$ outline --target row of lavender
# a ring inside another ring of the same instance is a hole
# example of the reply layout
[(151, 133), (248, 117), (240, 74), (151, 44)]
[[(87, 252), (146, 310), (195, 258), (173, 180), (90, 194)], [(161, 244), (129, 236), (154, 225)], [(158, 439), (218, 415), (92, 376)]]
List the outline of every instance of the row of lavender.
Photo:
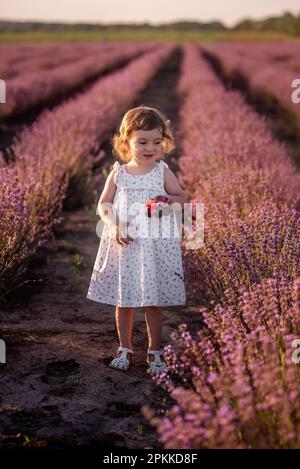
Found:
[(1, 105), (0, 110), (0, 119), (3, 120), (9, 117), (23, 112), (34, 106), (41, 105), (47, 105), (48, 102), (62, 96), (68, 92), (83, 84), (91, 78), (95, 77), (106, 70), (121, 65), (127, 60), (131, 59), (141, 53), (154, 48), (153, 44), (142, 44), (140, 45), (127, 43), (121, 50), (119, 47), (110, 48), (98, 46), (98, 50), (73, 62), (64, 64), (64, 61), (55, 67), (50, 69), (44, 68), (21, 74), (14, 78), (6, 80), (6, 103)]
[(46, 110), (30, 128), (25, 128), (11, 148), (15, 161), (13, 165), (6, 165), (3, 160), (0, 172), (0, 184), (2, 189), (0, 195), (0, 228), (1, 232), (0, 247), (0, 295), (4, 296), (7, 291), (14, 288), (19, 274), (26, 270), (26, 261), (48, 240), (54, 226), (59, 220), (59, 215), (66, 192), (71, 180), (75, 178), (89, 178), (95, 160), (91, 155), (97, 141), (99, 146), (101, 140), (116, 124), (121, 115), (172, 52), (175, 46), (170, 45), (162, 45), (134, 60), (122, 69), (100, 79), (86, 92), (51, 111)]
[(300, 337), (300, 314), (299, 303), (300, 283), (299, 270), (300, 226), (299, 213), (296, 209), (300, 177), (287, 155), (284, 147), (272, 140), (267, 123), (248, 107), (238, 92), (225, 91), (194, 45), (186, 45), (178, 89), (182, 104), (180, 111), (180, 130), (183, 154), (179, 161), (181, 173), (181, 183), (190, 188), (190, 196), (196, 202), (204, 202), (205, 246), (197, 251), (187, 250), (184, 258), (187, 283), (194, 285), (193, 298), (199, 304), (207, 303), (208, 307), (199, 307), (199, 330), (196, 337), (192, 336), (184, 323), (173, 336), (174, 343), (166, 348), (166, 356), (170, 369), (156, 381), (168, 390), (177, 403), (160, 418), (149, 407), (143, 407), (144, 415), (157, 429), (161, 441), (166, 448), (261, 448), (300, 447), (300, 370), (292, 341)]
[(288, 41), (248, 41), (247, 43), (238, 41), (222, 42), (207, 44), (205, 46), (205, 50), (218, 51), (220, 56), (224, 53), (232, 52), (231, 56), (235, 63), (252, 62), (251, 67), (256, 68), (257, 72), (264, 65), (272, 63), (273, 67), (280, 67), (281, 65), (290, 70), (300, 71), (300, 63), (299, 58), (300, 40)]
[(28, 45), (18, 44), (5, 44), (0, 45), (0, 77), (5, 80), (13, 78), (21, 74), (29, 73), (44, 69), (50, 69), (58, 65), (74, 61), (102, 50), (109, 49), (116, 46), (115, 44), (105, 43), (97, 43), (59, 44), (51, 43)]
[(277, 44), (269, 43), (251, 43), (246, 45), (242, 43), (222, 43), (205, 45), (203, 49), (215, 55), (221, 62), (226, 74), (229, 76), (233, 74), (237, 71), (245, 76), (252, 88), (264, 92), (273, 96), (293, 113), (300, 122), (300, 106), (292, 98), (292, 93), (296, 90), (292, 85), (295, 79), (300, 79), (299, 41), (290, 41)]

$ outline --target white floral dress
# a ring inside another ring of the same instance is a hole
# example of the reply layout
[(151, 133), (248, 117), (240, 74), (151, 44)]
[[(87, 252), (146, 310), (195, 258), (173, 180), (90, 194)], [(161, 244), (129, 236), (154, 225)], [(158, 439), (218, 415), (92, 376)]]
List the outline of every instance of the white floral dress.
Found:
[[(113, 211), (121, 218), (131, 223), (127, 233), (135, 240), (126, 245), (119, 245), (109, 224), (104, 225), (87, 295), (88, 299), (101, 303), (125, 307), (162, 306), (182, 305), (186, 304), (186, 295), (182, 263), (181, 240), (176, 222), (175, 212), (171, 211), (161, 217), (147, 217), (145, 210), (145, 204), (147, 200), (158, 195), (167, 195), (164, 186), (164, 166), (169, 166), (162, 160), (156, 162), (153, 169), (142, 175), (129, 174), (124, 164), (114, 163), (117, 170), (115, 181), (117, 187), (113, 203)], [(162, 229), (162, 219), (164, 224)]]

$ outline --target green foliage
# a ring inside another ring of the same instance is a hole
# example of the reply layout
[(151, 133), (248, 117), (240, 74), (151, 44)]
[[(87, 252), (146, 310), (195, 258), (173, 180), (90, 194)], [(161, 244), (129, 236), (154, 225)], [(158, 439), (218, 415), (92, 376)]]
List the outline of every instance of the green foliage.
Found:
[(40, 41), (55, 41), (59, 42), (68, 41), (80, 42), (87, 41), (103, 41), (107, 42), (120, 41), (168, 41), (181, 42), (190, 41), (200, 42), (222, 40), (279, 40), (292, 35), (300, 36), (300, 13), (298, 16), (285, 11), (284, 15), (257, 20), (246, 18), (232, 28), (228, 28), (220, 21), (214, 21), (206, 23), (194, 21), (180, 21), (153, 25), (149, 23), (112, 24), (106, 25), (100, 23), (88, 24), (65, 24), (30, 22), (0, 21), (0, 41)]
[(234, 29), (237, 31), (252, 31), (263, 32), (268, 31), (281, 32), (290, 35), (300, 36), (300, 13), (295, 16), (289, 12), (284, 12), (281, 16), (277, 17), (270, 17), (260, 20), (253, 20), (248, 18), (242, 21), (236, 25)]
[(82, 268), (86, 267), (86, 263), (82, 255), (81, 255), (77, 253), (73, 256), (72, 261), (72, 265), (77, 268)]

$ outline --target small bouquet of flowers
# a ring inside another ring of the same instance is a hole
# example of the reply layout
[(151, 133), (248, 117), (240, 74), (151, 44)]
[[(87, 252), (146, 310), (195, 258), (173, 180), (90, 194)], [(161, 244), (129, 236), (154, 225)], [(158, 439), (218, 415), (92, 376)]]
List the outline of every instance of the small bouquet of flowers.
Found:
[(153, 199), (147, 199), (145, 207), (146, 213), (148, 217), (152, 217), (153, 216), (161, 218), (163, 214), (169, 214), (170, 210), (168, 202), (169, 199), (168, 196), (162, 195), (161, 196), (157, 196)]

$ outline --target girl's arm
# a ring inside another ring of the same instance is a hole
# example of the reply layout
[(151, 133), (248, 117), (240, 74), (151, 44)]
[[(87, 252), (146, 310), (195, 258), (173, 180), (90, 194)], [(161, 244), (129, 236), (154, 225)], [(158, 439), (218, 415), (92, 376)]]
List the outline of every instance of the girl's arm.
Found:
[(115, 214), (112, 208), (113, 204), (114, 197), (116, 192), (116, 185), (114, 181), (115, 172), (116, 168), (114, 168), (108, 176), (106, 180), (104, 188), (98, 203), (98, 211), (102, 220), (106, 223), (110, 224), (113, 228), (116, 239), (119, 245), (127, 245), (135, 240), (129, 236), (127, 232), (128, 222), (126, 227), (125, 223), (121, 223), (117, 214)]
[(107, 223), (115, 227), (119, 223), (118, 217), (113, 211), (112, 206), (114, 198), (116, 191), (116, 185), (114, 181), (115, 172), (116, 168), (114, 168), (109, 174), (106, 180), (105, 185), (99, 200), (98, 205), (98, 211), (102, 220)]
[(177, 178), (174, 174), (170, 169), (166, 167), (164, 171), (164, 183), (165, 189), (169, 196), (167, 197), (169, 198), (168, 203), (171, 204), (177, 202), (183, 207), (183, 203), (188, 203), (188, 198), (186, 194), (179, 184)]

